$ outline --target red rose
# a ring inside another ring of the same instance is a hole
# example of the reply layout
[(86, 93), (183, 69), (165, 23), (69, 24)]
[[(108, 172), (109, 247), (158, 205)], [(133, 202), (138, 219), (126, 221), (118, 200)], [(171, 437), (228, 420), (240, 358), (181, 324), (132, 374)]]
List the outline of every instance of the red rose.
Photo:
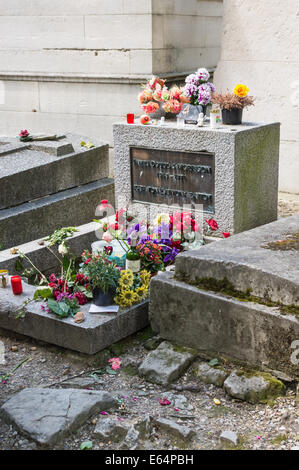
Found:
[(213, 219), (208, 219), (210, 220), (205, 219), (210, 228), (214, 231), (216, 231), (218, 228), (218, 223)]
[(224, 238), (227, 238), (231, 236), (232, 235), (228, 232), (222, 232)]

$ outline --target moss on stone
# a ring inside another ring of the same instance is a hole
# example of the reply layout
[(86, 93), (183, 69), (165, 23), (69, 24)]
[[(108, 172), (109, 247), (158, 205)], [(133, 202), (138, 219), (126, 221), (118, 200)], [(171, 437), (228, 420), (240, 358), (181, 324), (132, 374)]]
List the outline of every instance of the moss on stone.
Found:
[(279, 302), (274, 301), (270, 299), (268, 291), (265, 291), (265, 297), (263, 298), (258, 297), (252, 294), (250, 289), (247, 289), (244, 291), (237, 290), (234, 286), (226, 277), (220, 280), (213, 278), (196, 278), (195, 281), (191, 281), (186, 275), (185, 273), (181, 273), (176, 276), (177, 281), (178, 280), (194, 286), (202, 290), (211, 291), (232, 297), (240, 301), (245, 302), (251, 302), (256, 303), (270, 307), (279, 309), (281, 314), (291, 314), (299, 317), (299, 306), (293, 305), (285, 305)]
[(178, 345), (172, 345), (172, 346), (174, 352), (183, 353), (189, 353), (195, 356), (199, 353), (198, 352), (196, 349), (182, 346)]
[(244, 376), (249, 379), (255, 377), (260, 377), (264, 379), (268, 384), (264, 391), (258, 393), (258, 398), (256, 401), (254, 395), (257, 392), (253, 392), (253, 395), (247, 400), (253, 403), (258, 402), (269, 405), (269, 406), (273, 406), (276, 398), (285, 394), (286, 388), (284, 384), (277, 378), (271, 375), (270, 373), (247, 369), (239, 369), (236, 374), (239, 376)]
[(280, 434), (276, 436), (271, 440), (271, 442), (273, 445), (277, 445), (277, 446), (281, 444), (282, 442), (287, 440), (288, 438), (286, 434)]
[(273, 242), (271, 242), (264, 246), (261, 247), (267, 249), (268, 249), (276, 251), (298, 251), (299, 249), (299, 232), (293, 234), (289, 234), (287, 238), (285, 240), (281, 240)]
[(133, 366), (133, 365), (130, 364), (128, 365), (122, 369), (122, 372), (129, 376), (134, 376), (138, 375), (138, 368)]

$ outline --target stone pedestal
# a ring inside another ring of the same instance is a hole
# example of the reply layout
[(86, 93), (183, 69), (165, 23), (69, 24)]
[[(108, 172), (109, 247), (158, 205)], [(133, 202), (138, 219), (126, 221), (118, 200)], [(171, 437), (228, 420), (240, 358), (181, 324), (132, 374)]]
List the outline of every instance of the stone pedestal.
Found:
[[(218, 129), (212, 129), (208, 126), (201, 128), (189, 124), (180, 130), (173, 121), (164, 126), (154, 125), (144, 126), (140, 124), (114, 124), (116, 202), (121, 197), (125, 197), (128, 202), (141, 201), (144, 205), (144, 194), (148, 193), (147, 199), (153, 205), (156, 199), (159, 204), (169, 204), (169, 188), (171, 188), (171, 202), (175, 190), (180, 195), (175, 199), (182, 204), (204, 204), (204, 217), (214, 218), (218, 223), (221, 230), (236, 233), (277, 220), (278, 175), (280, 128), (280, 123), (263, 124), (259, 123), (248, 123), (238, 126), (222, 126)], [(153, 164), (154, 169), (149, 174), (145, 183), (140, 184), (140, 172), (147, 169), (143, 162), (139, 172), (138, 153)], [(179, 163), (178, 170), (174, 168), (163, 170), (166, 176), (161, 178), (161, 164), (164, 160), (182, 163), (187, 162), (186, 168)], [(164, 197), (160, 189), (167, 190)], [(181, 179), (174, 181), (178, 173)], [(151, 193), (153, 187), (156, 194)], [(142, 200), (138, 194), (142, 194)]]

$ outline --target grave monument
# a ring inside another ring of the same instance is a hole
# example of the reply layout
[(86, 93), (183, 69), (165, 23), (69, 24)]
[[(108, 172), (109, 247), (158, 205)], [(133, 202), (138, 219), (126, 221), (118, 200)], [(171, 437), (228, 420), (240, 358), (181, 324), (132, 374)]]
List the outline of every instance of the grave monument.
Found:
[(205, 217), (214, 218), (223, 229), (232, 233), (237, 233), (277, 220), (278, 177), (280, 123), (263, 124), (259, 123), (249, 123), (234, 127), (222, 126), (218, 129), (211, 129), (208, 125), (200, 128), (188, 124), (182, 129), (172, 122), (167, 122), (166, 126), (131, 124), (114, 124), (116, 202), (122, 196), (129, 202), (139, 203), (144, 206), (169, 205), (181, 206), (202, 204)]

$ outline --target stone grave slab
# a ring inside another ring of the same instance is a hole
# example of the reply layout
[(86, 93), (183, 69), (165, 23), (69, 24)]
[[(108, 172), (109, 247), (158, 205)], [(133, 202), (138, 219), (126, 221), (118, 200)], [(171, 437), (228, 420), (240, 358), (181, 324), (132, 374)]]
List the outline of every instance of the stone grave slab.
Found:
[(82, 225), (92, 220), (95, 216), (95, 212), (96, 208), (102, 199), (107, 199), (114, 202), (114, 180), (109, 178), (105, 178), (87, 184), (63, 191), (29, 202), (10, 208), (0, 210), (0, 243), (6, 248), (21, 244), (40, 237), (44, 237), (61, 227)]
[(0, 146), (0, 183), (1, 187), (0, 202), (0, 209), (12, 207), (42, 197), (108, 177), (109, 167), (108, 145), (99, 141), (93, 141), (95, 147), (90, 149), (80, 146), (81, 136), (68, 134), (55, 141), (27, 142), (20, 142), (15, 139), (5, 140), (5, 144)]
[(85, 319), (84, 323), (76, 324), (72, 318), (59, 319), (55, 314), (44, 312), (41, 308), (42, 302), (32, 302), (25, 307), (25, 311), (24, 318), (20, 318), (18, 313), (25, 300), (33, 297), (36, 287), (23, 283), (23, 293), (18, 296), (13, 295), (11, 288), (1, 289), (0, 304), (0, 327), (9, 330), (68, 349), (92, 355), (118, 341), (134, 333), (148, 325), (148, 299), (128, 309), (121, 310), (116, 314), (112, 313), (102, 314), (91, 314), (88, 312), (90, 304), (83, 305), (80, 310), (84, 313)]
[(116, 400), (107, 392), (103, 391), (96, 391), (69, 389), (29, 388), (17, 393), (5, 402), (0, 409), (0, 416), (7, 422), (12, 425), (22, 434), (45, 446), (52, 446), (64, 436), (75, 431), (87, 421), (90, 417), (99, 412), (108, 410), (117, 404)]
[(239, 290), (244, 291), (249, 288), (253, 295), (260, 297), (269, 297), (274, 301), (289, 305), (299, 305), (299, 214), (297, 214), (234, 236), (225, 240), (207, 245), (198, 250), (188, 251), (179, 255), (176, 259), (175, 271), (177, 277), (186, 277), (193, 281), (197, 278), (211, 278), (219, 280), (226, 278)]

